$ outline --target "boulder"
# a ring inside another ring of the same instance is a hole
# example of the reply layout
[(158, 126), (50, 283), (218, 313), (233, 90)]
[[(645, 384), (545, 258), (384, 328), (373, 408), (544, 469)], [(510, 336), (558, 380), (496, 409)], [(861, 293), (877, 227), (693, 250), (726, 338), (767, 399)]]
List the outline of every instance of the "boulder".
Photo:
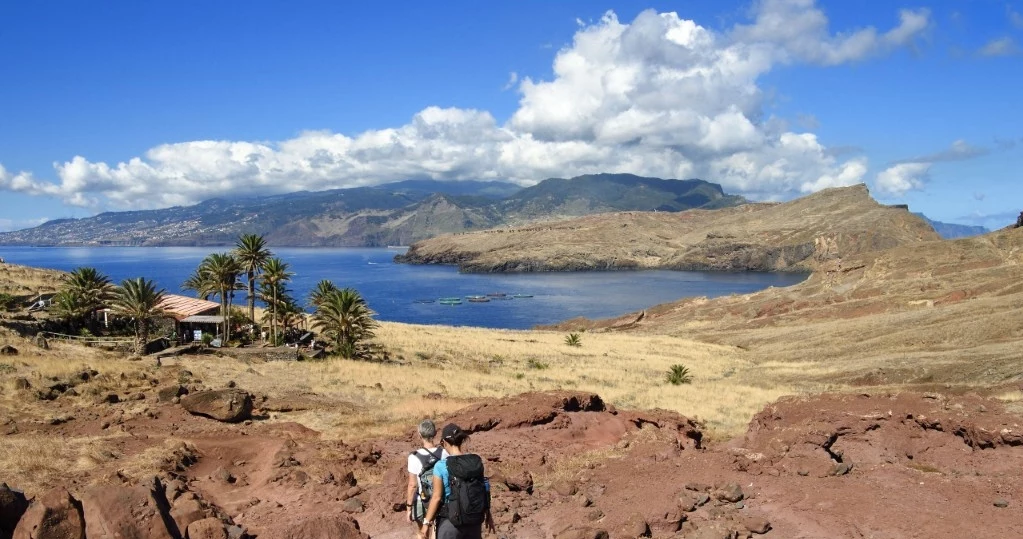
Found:
[(14, 347), (10, 345), (5, 345), (0, 348), (0, 355), (11, 356), (18, 355), (19, 351)]
[(238, 389), (215, 390), (199, 391), (180, 398), (180, 405), (191, 414), (208, 417), (220, 421), (232, 423), (240, 422), (251, 418), (253, 407), (252, 397), (245, 391)]
[(327, 514), (277, 522), (264, 529), (260, 536), (277, 539), (369, 539), (368, 535), (360, 531), (358, 523), (348, 515), (342, 514)]
[(14, 530), (13, 539), (85, 539), (85, 527), (81, 504), (74, 499), (65, 489), (55, 489), (47, 492), (33, 501), (18, 523)]
[(169, 512), (170, 515), (179, 530), (186, 530), (194, 522), (202, 520), (209, 516), (197, 499), (193, 493), (188, 493), (178, 498)]
[(187, 535), (188, 539), (228, 539), (228, 535), (224, 525), (219, 519), (213, 518), (207, 518), (190, 523), (187, 527)]
[(113, 538), (120, 537), (138, 539), (178, 539), (180, 534), (169, 513), (169, 508), (163, 494), (163, 488), (157, 480), (152, 488), (142, 485), (131, 487), (102, 485), (91, 488), (82, 496), (82, 506), (86, 527), (86, 535), (90, 538)]
[(11, 537), (18, 522), (27, 509), (29, 504), (25, 496), (22, 492), (16, 490), (10, 489), (6, 483), (0, 483), (0, 537)]
[(654, 512), (645, 519), (649, 527), (649, 531), (655, 536), (670, 536), (676, 533), (681, 528), (682, 524), (687, 518), (681, 507), (676, 504), (672, 507)]

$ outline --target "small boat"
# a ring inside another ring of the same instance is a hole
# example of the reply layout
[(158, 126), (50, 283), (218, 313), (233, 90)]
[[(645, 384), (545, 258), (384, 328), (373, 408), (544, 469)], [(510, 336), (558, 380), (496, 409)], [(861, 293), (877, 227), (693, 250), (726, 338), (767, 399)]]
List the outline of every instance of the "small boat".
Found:
[(462, 300), (457, 298), (453, 299), (443, 299), (439, 301), (440, 304), (445, 305), (452, 305), (450, 306), (458, 305), (462, 304)]
[(440, 302), (444, 302), (461, 301), (461, 297), (444, 297), (439, 299)]
[(479, 295), (467, 295), (466, 297), (465, 295), (465, 299), (471, 300), (476, 299), (485, 299), (486, 297), (487, 296)]
[(513, 298), (512, 296), (506, 295), (502, 295), (500, 296), (493, 296), (489, 297), (489, 299), (494, 300), (512, 300)]
[(483, 303), (491, 301), (490, 300), (490, 299), (486, 297), (472, 297), (467, 300), (470, 302), (479, 303)]
[(412, 302), (419, 304), (431, 304), (435, 302), (435, 300), (433, 299), (417, 299)]
[(523, 298), (533, 298), (533, 295), (529, 294), (514, 294), (513, 297), (522, 299)]

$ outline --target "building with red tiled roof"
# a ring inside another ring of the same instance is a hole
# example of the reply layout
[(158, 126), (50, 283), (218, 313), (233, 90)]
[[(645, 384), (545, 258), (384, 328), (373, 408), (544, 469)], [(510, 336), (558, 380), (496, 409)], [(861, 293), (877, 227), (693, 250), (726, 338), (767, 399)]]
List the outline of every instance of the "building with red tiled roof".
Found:
[(220, 304), (215, 302), (204, 300), (203, 299), (171, 294), (165, 294), (159, 306), (166, 314), (172, 317), (179, 322), (191, 316), (202, 315), (219, 315)]

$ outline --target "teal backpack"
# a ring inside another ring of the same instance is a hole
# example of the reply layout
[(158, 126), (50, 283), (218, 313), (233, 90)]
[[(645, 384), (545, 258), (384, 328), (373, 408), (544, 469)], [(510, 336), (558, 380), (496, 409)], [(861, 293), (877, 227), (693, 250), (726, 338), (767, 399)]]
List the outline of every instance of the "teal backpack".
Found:
[(414, 456), (422, 463), (422, 468), (418, 476), (418, 480), (417, 487), (412, 508), (412, 516), (415, 521), (421, 524), (423, 521), (431, 498), (433, 493), (433, 469), (437, 462), (441, 460), (443, 450), (439, 447), (433, 452), (428, 452), (425, 455), (416, 451), (410, 454)]

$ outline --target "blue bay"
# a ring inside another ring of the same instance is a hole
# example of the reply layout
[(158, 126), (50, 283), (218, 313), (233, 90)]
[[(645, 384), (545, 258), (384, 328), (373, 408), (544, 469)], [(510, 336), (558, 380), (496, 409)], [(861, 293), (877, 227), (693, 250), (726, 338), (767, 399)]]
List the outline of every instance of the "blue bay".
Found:
[[(275, 248), (274, 253), (290, 264), (295, 275), (289, 287), (303, 305), (309, 292), (320, 279), (329, 279), (339, 286), (350, 286), (358, 289), (381, 320), (411, 323), (517, 329), (558, 322), (576, 317), (599, 318), (612, 317), (685, 297), (698, 296), (714, 297), (736, 293), (749, 293), (772, 286), (783, 287), (803, 281), (805, 274), (649, 271), (510, 274), (460, 274), (454, 266), (413, 266), (393, 263), (396, 250), (369, 248), (330, 249)], [(153, 279), (170, 293), (191, 294), (181, 291), (181, 285), (206, 255), (227, 249), (180, 247), (98, 247), (94, 248), (0, 247), (0, 257), (10, 263), (64, 270), (85, 266), (95, 267), (116, 281), (141, 276)], [(465, 302), (465, 296), (497, 293), (530, 295), (534, 297), (476, 303)], [(443, 297), (463, 298), (462, 305), (442, 305), (435, 301)], [(239, 292), (235, 301), (240, 305), (244, 300), (244, 292)], [(431, 303), (416, 303), (416, 300), (435, 300)]]

